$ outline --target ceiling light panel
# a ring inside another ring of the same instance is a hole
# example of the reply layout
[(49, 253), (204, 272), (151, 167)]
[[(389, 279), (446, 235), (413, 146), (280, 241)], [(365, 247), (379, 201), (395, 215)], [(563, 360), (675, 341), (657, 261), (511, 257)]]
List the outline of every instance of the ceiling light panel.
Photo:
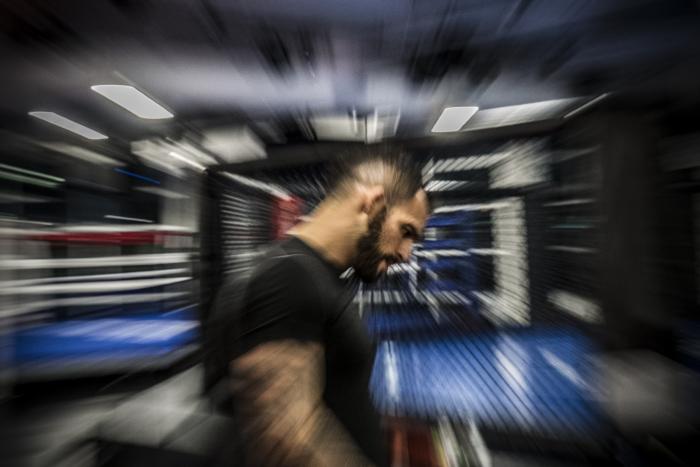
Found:
[(72, 120), (53, 112), (39, 111), (31, 111), (29, 115), (47, 122), (79, 135), (90, 140), (99, 140), (108, 139), (107, 136)]
[(479, 108), (477, 107), (446, 107), (443, 111), (431, 131), (436, 133), (443, 132), (454, 132), (458, 131), (478, 112)]
[(173, 118), (173, 114), (156, 102), (137, 89), (132, 86), (124, 85), (94, 85), (91, 89), (137, 116), (143, 119), (164, 119)]
[(326, 115), (322, 116), (314, 116), (309, 118), (309, 122), (313, 128), (317, 138), (320, 140), (343, 141), (364, 141), (366, 135), (365, 124), (365, 119), (353, 118), (346, 115)]
[(481, 110), (469, 123), (464, 129), (467, 131), (479, 129), (503, 127), (508, 126), (540, 121), (562, 117), (567, 111), (577, 104), (581, 102), (581, 98), (566, 98), (501, 107), (486, 109)]

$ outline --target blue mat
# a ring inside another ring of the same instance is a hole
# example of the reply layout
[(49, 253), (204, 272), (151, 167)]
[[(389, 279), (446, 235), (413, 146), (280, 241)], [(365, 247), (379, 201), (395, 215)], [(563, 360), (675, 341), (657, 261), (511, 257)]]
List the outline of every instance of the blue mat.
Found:
[(109, 359), (111, 355), (117, 356), (121, 359), (126, 355), (140, 356), (159, 355), (170, 352), (193, 342), (197, 337), (199, 325), (194, 315), (194, 307), (188, 306), (164, 314), (98, 318), (72, 319), (33, 326), (19, 330), (14, 333), (14, 358), (16, 365), (39, 360), (44, 361), (54, 359), (64, 360), (73, 357), (80, 359)]
[(575, 332), (555, 330), (527, 330), (418, 342), (387, 341), (380, 345), (376, 359), (371, 385), (374, 399), (381, 412), (390, 415), (401, 415), (433, 418), (444, 414), (473, 419), (485, 426), (507, 430), (514, 429), (546, 433), (555, 437), (564, 432), (584, 435), (592, 433), (598, 424), (598, 410), (593, 400), (594, 375), (586, 357), (593, 349), (591, 342)]

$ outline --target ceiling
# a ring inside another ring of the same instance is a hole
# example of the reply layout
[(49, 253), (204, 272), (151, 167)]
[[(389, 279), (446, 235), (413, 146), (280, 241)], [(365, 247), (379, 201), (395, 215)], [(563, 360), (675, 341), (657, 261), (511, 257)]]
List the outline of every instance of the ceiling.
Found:
[[(383, 0), (251, 0), (229, 1), (63, 0), (59, 2), (28, 1), (3, 3), (0, 13), (0, 123), (5, 138), (76, 143), (118, 155), (129, 152), (131, 141), (157, 136), (196, 135), (212, 127), (246, 124), (268, 145), (298, 143), (320, 139), (310, 122), (317, 118), (354, 115), (361, 118), (380, 112), (394, 116), (398, 138), (425, 138), (444, 107), (466, 105), (488, 109), (570, 97), (594, 98), (602, 93), (663, 94), (700, 103), (695, 79), (700, 53), (699, 4), (693, 1), (573, 0)], [(174, 111), (174, 120), (143, 121), (89, 90), (95, 84), (132, 84)], [(26, 115), (35, 109), (58, 112), (110, 136), (107, 142), (87, 142)]]

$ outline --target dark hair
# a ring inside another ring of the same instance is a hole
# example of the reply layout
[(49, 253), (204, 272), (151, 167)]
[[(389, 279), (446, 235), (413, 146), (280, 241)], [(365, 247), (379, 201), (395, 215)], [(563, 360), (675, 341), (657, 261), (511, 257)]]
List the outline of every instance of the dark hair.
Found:
[(391, 206), (411, 198), (422, 188), (421, 165), (400, 149), (386, 145), (366, 146), (347, 151), (332, 162), (329, 171), (327, 194), (332, 197), (341, 197), (351, 192), (355, 183), (368, 186), (379, 185), (384, 186), (384, 194), (386, 205)]

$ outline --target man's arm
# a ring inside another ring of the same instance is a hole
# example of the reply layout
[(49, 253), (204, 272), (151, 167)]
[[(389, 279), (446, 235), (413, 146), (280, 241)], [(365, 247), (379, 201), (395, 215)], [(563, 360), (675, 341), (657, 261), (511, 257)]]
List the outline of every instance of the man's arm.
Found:
[(324, 354), (322, 344), (288, 339), (261, 343), (231, 363), (233, 389), (245, 427), (247, 444), (246, 451), (252, 464), (269, 466), (278, 465), (323, 466), (366, 466), (371, 465), (327, 407), (323, 404), (322, 395), (324, 387)]

